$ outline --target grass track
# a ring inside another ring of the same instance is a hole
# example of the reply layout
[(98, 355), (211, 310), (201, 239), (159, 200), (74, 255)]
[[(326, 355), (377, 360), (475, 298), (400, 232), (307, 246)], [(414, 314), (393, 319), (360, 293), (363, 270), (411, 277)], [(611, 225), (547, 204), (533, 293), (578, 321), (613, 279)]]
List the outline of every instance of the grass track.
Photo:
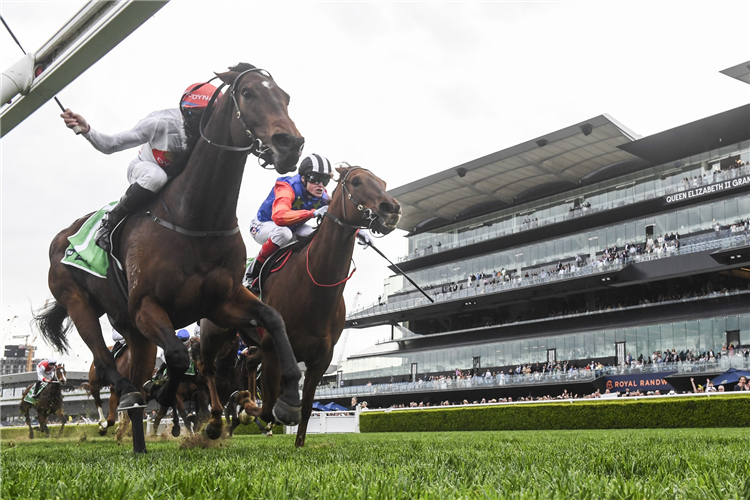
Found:
[(408, 433), (308, 436), (305, 449), (293, 449), (293, 436), (237, 436), (206, 448), (192, 447), (188, 440), (149, 441), (147, 456), (133, 456), (129, 443), (119, 447), (112, 438), (80, 438), (21, 440), (3, 440), (0, 447), (2, 469), (1, 498), (38, 499), (170, 499), (299, 498), (352, 499), (411, 498), (530, 499), (723, 499), (750, 500), (750, 433), (749, 429), (717, 429)]

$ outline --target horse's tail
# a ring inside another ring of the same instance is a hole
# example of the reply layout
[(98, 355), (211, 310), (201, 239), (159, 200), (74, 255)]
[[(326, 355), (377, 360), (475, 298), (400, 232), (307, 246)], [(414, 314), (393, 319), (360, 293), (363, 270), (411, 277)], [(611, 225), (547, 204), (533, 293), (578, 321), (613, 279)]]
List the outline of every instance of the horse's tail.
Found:
[(51, 299), (34, 314), (33, 319), (41, 333), (47, 343), (51, 345), (58, 351), (65, 354), (68, 352), (70, 346), (66, 335), (72, 326), (72, 322), (68, 319), (68, 313), (66, 308), (54, 299)]

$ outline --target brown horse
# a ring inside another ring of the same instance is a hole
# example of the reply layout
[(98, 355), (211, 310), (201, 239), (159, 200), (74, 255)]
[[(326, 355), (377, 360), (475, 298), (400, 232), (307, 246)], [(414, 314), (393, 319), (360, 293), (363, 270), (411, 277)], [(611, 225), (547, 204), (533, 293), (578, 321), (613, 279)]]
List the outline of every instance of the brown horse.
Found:
[[(159, 404), (172, 405), (182, 376), (189, 366), (188, 351), (174, 334), (175, 330), (202, 318), (208, 318), (225, 328), (239, 328), (257, 324), (269, 331), (283, 365), (284, 393), (277, 403), (275, 414), (282, 422), (295, 423), (300, 419), (298, 384), (301, 375), (291, 349), (281, 316), (242, 286), (246, 250), (237, 225), (236, 208), (247, 155), (252, 151), (273, 162), (277, 172), (283, 174), (295, 170), (304, 141), (287, 112), (289, 97), (266, 72), (245, 63), (217, 75), (230, 89), (204, 117), (200, 137), (181, 174), (174, 178), (147, 207), (146, 216), (137, 213), (123, 222), (112, 248), (124, 270), (127, 290), (127, 303), (118, 296), (115, 284), (60, 262), (68, 246), (67, 238), (75, 233), (87, 218), (81, 218), (55, 237), (50, 248), (49, 286), (54, 298), (36, 315), (37, 323), (46, 340), (59, 351), (66, 352), (69, 346), (66, 334), (71, 324), (64, 322), (68, 316), (93, 354), (98, 375), (114, 387), (120, 399), (119, 410), (128, 410), (133, 426), (135, 452), (146, 453), (142, 422), (145, 403), (141, 385), (152, 375), (157, 346), (163, 347), (170, 377), (157, 396)], [(126, 339), (133, 355), (129, 377), (121, 376), (103, 338), (99, 318), (106, 313), (110, 322)]]
[[(277, 310), (283, 317), (296, 359), (305, 362), (306, 370), (302, 401), (302, 419), (299, 425), (295, 445), (299, 447), (304, 446), (307, 424), (311, 413), (315, 390), (331, 361), (335, 345), (344, 327), (346, 311), (343, 295), (358, 230), (363, 227), (385, 234), (394, 230), (400, 217), (401, 209), (399, 203), (385, 192), (385, 183), (371, 172), (360, 167), (338, 168), (339, 175), (338, 185), (332, 194), (329, 209), (314, 237), (298, 244), (284, 266), (267, 278), (262, 290), (263, 301)], [(262, 353), (261, 385), (263, 393), (263, 405), (256, 415), (270, 423), (274, 420), (271, 410), (278, 397), (283, 373), (269, 335), (260, 336), (256, 331), (243, 330), (242, 335), (260, 342)], [(204, 320), (201, 325), (204, 360), (208, 361), (212, 354), (206, 350), (206, 339), (221, 334), (215, 326)]]
[(30, 410), (33, 406), (37, 410), (40, 432), (44, 432), (47, 438), (51, 436), (47, 424), (48, 417), (57, 414), (62, 424), (58, 436), (62, 436), (66, 418), (63, 409), (62, 387), (66, 382), (66, 371), (63, 365), (56, 365), (55, 374), (53, 378), (37, 397), (37, 404), (32, 404), (24, 400), (34, 385), (27, 387), (23, 393), (20, 409), (21, 413), (25, 416), (25, 421), (29, 428), (29, 438), (33, 440), (34, 434), (30, 419)]
[[(188, 375), (187, 373), (183, 376), (175, 396), (172, 415), (173, 423), (172, 434), (175, 438), (180, 435), (179, 419), (182, 418), (188, 432), (192, 435), (196, 430), (198, 420), (207, 412), (209, 400), (207, 386), (200, 370), (201, 361), (200, 356), (200, 338), (194, 337), (186, 344), (195, 368), (195, 373)], [(154, 421), (153, 433), (156, 435), (160, 422), (169, 410), (168, 406), (159, 405)], [(195, 407), (195, 413), (188, 414), (185, 403), (192, 400)]]
[[(99, 415), (99, 426), (98, 433), (103, 436), (107, 434), (108, 428), (114, 426), (118, 414), (117, 407), (119, 402), (119, 398), (113, 386), (108, 384), (98, 376), (96, 369), (95, 363), (91, 363), (88, 376), (89, 380), (88, 384), (85, 388), (92, 396)], [(131, 357), (131, 351), (126, 345), (115, 361), (118, 371), (123, 377), (127, 377), (130, 371)], [(104, 418), (101, 396), (101, 390), (109, 385), (110, 391), (110, 397), (108, 403), (108, 416)]]

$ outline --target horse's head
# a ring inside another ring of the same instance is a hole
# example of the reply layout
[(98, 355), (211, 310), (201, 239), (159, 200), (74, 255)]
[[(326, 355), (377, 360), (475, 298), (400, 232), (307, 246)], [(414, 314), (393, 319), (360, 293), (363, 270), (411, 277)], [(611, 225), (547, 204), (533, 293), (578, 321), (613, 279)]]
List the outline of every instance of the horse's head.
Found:
[(55, 377), (58, 382), (62, 384), (65, 384), (67, 380), (65, 368), (63, 364), (59, 364), (56, 366), (55, 373)]
[(336, 169), (339, 174), (338, 184), (332, 196), (332, 209), (340, 203), (341, 208), (339, 208), (342, 222), (351, 225), (364, 227), (378, 233), (387, 234), (394, 230), (401, 216), (401, 207), (397, 200), (389, 195), (386, 191), (386, 183), (370, 171), (360, 167), (340, 167)]
[(288, 114), (289, 95), (279, 87), (268, 72), (245, 63), (241, 63), (228, 71), (217, 75), (229, 88), (222, 100), (221, 106), (232, 106), (234, 115), (230, 128), (231, 141), (236, 145), (251, 145), (254, 141), (257, 145), (253, 152), (263, 161), (272, 163), (279, 174), (294, 172), (305, 142)]

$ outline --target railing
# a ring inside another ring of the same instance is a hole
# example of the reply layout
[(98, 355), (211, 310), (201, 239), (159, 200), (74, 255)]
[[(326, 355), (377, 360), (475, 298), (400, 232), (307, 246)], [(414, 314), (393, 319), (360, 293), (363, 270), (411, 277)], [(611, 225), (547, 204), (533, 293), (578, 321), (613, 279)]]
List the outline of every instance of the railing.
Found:
[[(699, 187), (691, 183), (687, 185), (681, 182), (680, 184), (658, 188), (608, 202), (558, 215), (545, 217), (530, 224), (519, 224), (513, 219), (514, 226), (451, 242), (441, 242), (440, 246), (432, 245), (431, 249), (427, 248), (398, 257), (398, 262), (403, 262), (439, 252), (471, 245), (479, 242), (486, 241), (540, 227), (557, 223), (598, 212), (609, 210), (649, 199), (656, 198)], [(750, 164), (739, 168), (723, 171), (715, 176), (708, 185), (750, 174)], [(502, 220), (493, 224), (503, 224)]]
[[(748, 244), (748, 237), (743, 234), (739, 235), (732, 236), (689, 244), (663, 252), (655, 252), (629, 256), (623, 260), (619, 259), (611, 262), (600, 263), (595, 261), (580, 268), (573, 272), (560, 272), (545, 276), (539, 275), (527, 278), (520, 277), (498, 283), (485, 285), (478, 280), (476, 286), (471, 286), (462, 290), (434, 293), (433, 299), (437, 302), (461, 300), (483, 294), (500, 292), (528, 286), (544, 284), (606, 272), (617, 271), (632, 263), (637, 263), (710, 250), (725, 249)], [(428, 300), (417, 291), (401, 296), (406, 298), (389, 298), (388, 302), (380, 304), (373, 304), (351, 312), (347, 316), (347, 320), (353, 320), (380, 315), (386, 313), (396, 312), (430, 304)], [(529, 271), (538, 271), (545, 268), (537, 268)]]
[(318, 386), (315, 395), (315, 400), (333, 398), (412, 393), (437, 392), (470, 389), (512, 387), (553, 384), (557, 385), (568, 382), (589, 382), (604, 376), (673, 372), (688, 374), (713, 373), (721, 373), (730, 368), (736, 368), (746, 370), (750, 368), (750, 359), (739, 355), (723, 356), (712, 362), (684, 361), (625, 366), (611, 366), (598, 370), (579, 369), (567, 372), (557, 371), (543, 373), (539, 372), (527, 374), (501, 374), (489, 377), (479, 376), (460, 378), (442, 378), (435, 380), (352, 386), (336, 388)]

